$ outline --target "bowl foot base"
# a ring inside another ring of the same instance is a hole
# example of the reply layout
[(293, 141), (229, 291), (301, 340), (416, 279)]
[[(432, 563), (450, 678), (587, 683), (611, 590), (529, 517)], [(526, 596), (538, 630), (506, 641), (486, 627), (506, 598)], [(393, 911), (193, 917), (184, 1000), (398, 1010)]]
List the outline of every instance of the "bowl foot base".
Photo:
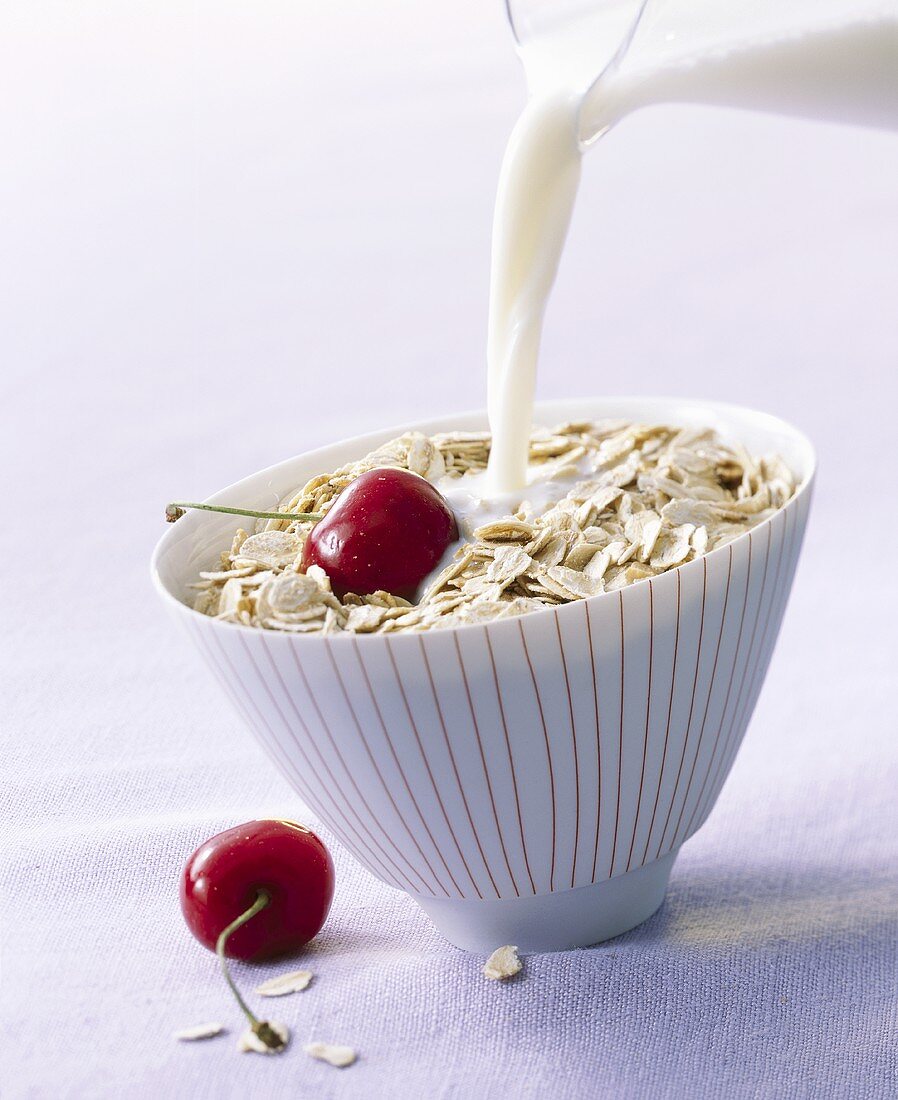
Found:
[(515, 944), (524, 952), (550, 952), (589, 946), (626, 932), (650, 917), (663, 902), (670, 874), (677, 852), (673, 851), (648, 865), (595, 884), (536, 896), (496, 900), (467, 900), (414, 897), (417, 902), (447, 940), (462, 950), (487, 955), (502, 944)]

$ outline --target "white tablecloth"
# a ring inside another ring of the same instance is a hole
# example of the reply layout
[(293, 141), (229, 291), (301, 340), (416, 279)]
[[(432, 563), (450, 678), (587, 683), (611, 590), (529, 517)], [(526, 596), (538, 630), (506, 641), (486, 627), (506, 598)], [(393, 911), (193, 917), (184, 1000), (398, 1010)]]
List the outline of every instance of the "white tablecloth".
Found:
[(503, 141), (523, 95), (500, 4), (361, 4), (12, 0), (0, 12), (0, 366), (0, 446), (6, 478), (2, 723), (3, 1097), (52, 1097), (419, 1097), (884, 1097), (896, 1095), (896, 786), (894, 497), (898, 136), (690, 108), (656, 108), (630, 119), (588, 156), (580, 204), (547, 325), (540, 394), (673, 393), (745, 402), (793, 419), (819, 444), (822, 474), (806, 550), (772, 670), (731, 780), (710, 823), (683, 850), (664, 909), (639, 930), (595, 950), (527, 960), (525, 978), (505, 987), (484, 982), (477, 962), (444, 945), (408, 899), (378, 884), (335, 849), (340, 877), (333, 914), (309, 959), (315, 985), (276, 1008), (297, 1036), (355, 1044), (363, 1057), (345, 1072), (310, 1062), (297, 1047), (281, 1060), (236, 1054), (232, 1036), (190, 1048), (173, 1043), (172, 1030), (212, 1018), (239, 1026), (212, 958), (189, 938), (177, 908), (177, 873), (193, 846), (216, 830), (252, 817), (304, 813), (155, 600), (146, 567), (168, 498), (203, 496), (255, 469), (335, 437), (482, 403), (490, 209)]

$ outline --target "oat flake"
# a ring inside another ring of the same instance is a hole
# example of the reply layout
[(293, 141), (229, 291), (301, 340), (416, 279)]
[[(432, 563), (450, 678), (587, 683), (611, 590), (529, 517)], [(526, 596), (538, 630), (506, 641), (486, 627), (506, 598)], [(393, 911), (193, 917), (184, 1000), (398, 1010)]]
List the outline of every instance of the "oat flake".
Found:
[(338, 1068), (345, 1068), (357, 1061), (357, 1052), (349, 1046), (316, 1042), (304, 1044), (303, 1050), (311, 1057), (317, 1060), (326, 1062), (331, 1065)]
[(261, 521), (254, 534), (238, 530), (227, 550), (197, 576), (193, 606), (198, 612), (229, 622), (289, 633), (392, 633), (420, 631), (493, 621), (614, 591), (661, 574), (728, 543), (770, 517), (794, 495), (797, 482), (779, 456), (751, 457), (741, 445), (724, 442), (713, 430), (602, 420), (579, 422), (533, 432), (529, 460), (544, 476), (580, 477), (558, 485), (559, 498), (536, 515), (523, 500), (517, 512), (477, 527), (414, 605), (387, 592), (337, 598), (324, 571), (315, 565), (303, 574), (300, 554), (312, 523), (291, 518), (292, 512), (327, 512), (341, 491), (364, 471), (385, 466), (407, 469), (434, 482), (444, 476), (459, 481), (486, 468), (490, 447), (490, 433), (450, 432), (429, 437), (411, 431), (355, 462), (313, 478), (279, 505), (284, 519)]
[(492, 953), (483, 967), (482, 973), (489, 979), (496, 980), (506, 980), (517, 974), (522, 968), (522, 962), (518, 956), (516, 946), (506, 945), (497, 949)]
[(268, 1025), (277, 1036), (281, 1039), (284, 1046), (276, 1049), (267, 1046), (251, 1028), (247, 1028), (238, 1038), (237, 1049), (241, 1052), (254, 1052), (269, 1055), (281, 1053), (289, 1041), (289, 1030), (285, 1025), (271, 1021), (267, 1021)]
[(260, 996), (277, 997), (286, 995), (305, 990), (309, 985), (313, 977), (312, 971), (300, 970), (277, 976), (266, 981), (256, 988), (254, 992)]
[(203, 1040), (215, 1037), (225, 1031), (224, 1026), (218, 1023), (209, 1023), (186, 1028), (178, 1031), (174, 1033), (174, 1038), (179, 1041), (196, 1041)]

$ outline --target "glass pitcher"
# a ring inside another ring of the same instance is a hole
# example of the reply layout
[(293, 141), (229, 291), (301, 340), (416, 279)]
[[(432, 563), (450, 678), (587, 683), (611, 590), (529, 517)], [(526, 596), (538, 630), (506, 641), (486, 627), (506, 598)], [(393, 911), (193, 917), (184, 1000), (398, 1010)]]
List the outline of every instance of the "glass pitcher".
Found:
[(585, 145), (629, 112), (654, 103), (687, 102), (745, 108), (898, 130), (898, 0), (614, 0), (507, 0), (507, 9), (531, 88), (559, 80), (584, 97), (580, 111), (580, 139)]

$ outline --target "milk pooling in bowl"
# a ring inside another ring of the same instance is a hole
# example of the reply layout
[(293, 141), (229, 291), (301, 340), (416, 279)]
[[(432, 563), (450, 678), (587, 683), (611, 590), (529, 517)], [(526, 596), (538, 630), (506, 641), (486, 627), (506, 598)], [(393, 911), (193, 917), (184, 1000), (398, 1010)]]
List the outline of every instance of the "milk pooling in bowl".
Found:
[(599, 2), (517, 0), (509, 5), (528, 84), (529, 100), (512, 133), (501, 169), (494, 219), (488, 340), (488, 407), (492, 444), (488, 470), (479, 488), (483, 497), (509, 502), (535, 492), (527, 460), (540, 340), (546, 306), (559, 264), (578, 189), (582, 149), (629, 113), (649, 104), (676, 101), (725, 105), (898, 129), (898, 3), (817, 0), (784, 5), (778, 0), (735, 0), (722, 6), (717, 0), (610, 0)]

